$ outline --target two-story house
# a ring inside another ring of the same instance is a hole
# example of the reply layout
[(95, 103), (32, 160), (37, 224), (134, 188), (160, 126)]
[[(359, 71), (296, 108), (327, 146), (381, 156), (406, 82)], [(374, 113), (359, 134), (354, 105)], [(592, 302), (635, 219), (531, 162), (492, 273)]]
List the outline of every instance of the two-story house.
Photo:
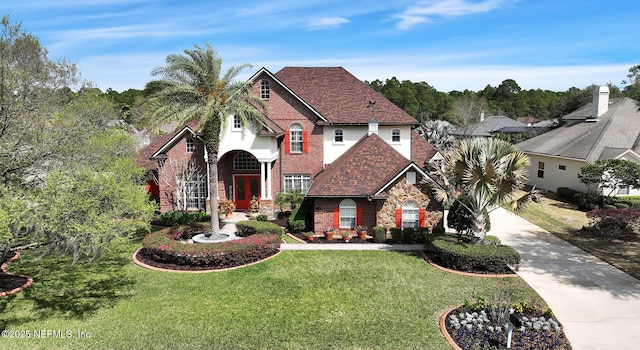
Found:
[[(250, 78), (255, 94), (264, 101), (268, 112), (264, 117), (265, 125), (259, 130), (252, 130), (240, 124), (234, 116), (230, 116), (223, 133), (219, 154), (219, 197), (235, 200), (237, 210), (247, 210), (253, 197), (259, 198), (262, 213), (275, 213), (274, 200), (277, 193), (290, 190), (300, 190), (312, 201), (314, 230), (319, 233), (326, 227), (353, 229), (356, 225), (377, 226), (434, 226), (443, 216), (438, 204), (419, 188), (420, 179), (428, 175), (422, 170), (426, 163), (442, 159), (442, 155), (413, 129), (420, 124), (416, 120), (341, 67), (286, 67), (274, 74), (263, 67)], [(201, 210), (207, 207), (207, 190), (206, 155), (194, 124), (185, 126), (175, 133), (163, 136), (141, 150), (139, 159), (148, 169), (157, 173), (158, 186), (155, 190), (162, 211), (175, 210)], [(193, 159), (198, 170), (196, 175), (183, 180), (183, 190), (177, 192), (171, 181), (177, 175), (171, 169), (172, 163)]]

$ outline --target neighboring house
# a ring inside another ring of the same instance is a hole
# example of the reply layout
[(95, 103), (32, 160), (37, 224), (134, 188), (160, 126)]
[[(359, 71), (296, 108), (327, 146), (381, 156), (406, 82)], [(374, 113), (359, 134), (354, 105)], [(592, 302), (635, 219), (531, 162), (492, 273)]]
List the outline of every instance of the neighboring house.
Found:
[(491, 137), (497, 134), (502, 134), (507, 136), (516, 137), (525, 134), (537, 133), (541, 131), (539, 128), (522, 123), (505, 116), (490, 116), (485, 118), (483, 112), (480, 117), (480, 122), (477, 123), (459, 127), (452, 131), (451, 134), (458, 139), (473, 138), (482, 138)]
[[(313, 231), (322, 232), (325, 227), (353, 230), (356, 225), (377, 226), (434, 226), (442, 217), (441, 208), (418, 188), (419, 180), (427, 175), (422, 169), (425, 164), (442, 160), (442, 155), (413, 129), (420, 123), (341, 67), (302, 68), (286, 67), (274, 74), (263, 67), (249, 79), (254, 85), (254, 94), (262, 99), (268, 108), (264, 127), (258, 131), (243, 127), (234, 116), (230, 116), (222, 135), (219, 157), (219, 197), (235, 200), (237, 210), (248, 210), (252, 196), (259, 198), (262, 212), (270, 215), (276, 211), (274, 200), (278, 192), (300, 189), (313, 203)], [(159, 186), (157, 194), (162, 212), (179, 209), (194, 210), (208, 209), (206, 163), (204, 149), (193, 125), (187, 125), (176, 132), (154, 141), (139, 152), (140, 163), (157, 175)], [(193, 160), (198, 169), (197, 175), (183, 179), (186, 189), (177, 192), (167, 180), (168, 164), (177, 160)], [(182, 207), (176, 207), (175, 203), (182, 203)]]
[[(545, 190), (556, 191), (558, 187), (565, 187), (584, 192), (589, 192), (587, 186), (579, 182), (578, 175), (582, 166), (593, 164), (598, 160), (611, 159), (624, 159), (640, 164), (640, 112), (636, 101), (629, 98), (620, 98), (609, 100), (609, 90), (605, 85), (595, 89), (592, 102), (563, 117), (565, 125), (538, 136), (517, 144), (516, 147), (528, 155), (531, 161), (529, 172), (529, 183)], [(640, 189), (624, 187), (616, 189), (617, 195), (640, 195)]]

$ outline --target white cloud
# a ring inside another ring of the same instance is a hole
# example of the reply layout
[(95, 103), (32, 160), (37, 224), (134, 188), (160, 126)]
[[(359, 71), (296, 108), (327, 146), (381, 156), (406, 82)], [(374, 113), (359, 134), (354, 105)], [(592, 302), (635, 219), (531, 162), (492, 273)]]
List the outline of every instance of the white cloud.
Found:
[(431, 17), (449, 17), (460, 16), (491, 11), (499, 7), (508, 0), (486, 0), (476, 3), (465, 0), (451, 0), (437, 1), (429, 0), (419, 2), (418, 4), (408, 8), (401, 13), (395, 15), (392, 17), (400, 19), (396, 27), (396, 29), (405, 30), (409, 29), (415, 25), (421, 23), (429, 22)]
[(316, 18), (311, 20), (308, 25), (307, 30), (321, 30), (325, 29), (336, 28), (342, 25), (350, 22), (349, 20), (341, 17), (327, 17), (323, 18)]

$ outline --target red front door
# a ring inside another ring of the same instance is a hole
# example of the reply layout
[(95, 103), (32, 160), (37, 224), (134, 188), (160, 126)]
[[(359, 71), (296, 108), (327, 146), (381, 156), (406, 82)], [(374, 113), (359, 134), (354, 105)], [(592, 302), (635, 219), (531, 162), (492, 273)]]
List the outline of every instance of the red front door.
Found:
[(256, 196), (256, 198), (260, 198), (260, 175), (234, 175), (234, 188), (236, 209), (241, 210), (248, 210), (250, 206), (250, 202), (253, 196)]

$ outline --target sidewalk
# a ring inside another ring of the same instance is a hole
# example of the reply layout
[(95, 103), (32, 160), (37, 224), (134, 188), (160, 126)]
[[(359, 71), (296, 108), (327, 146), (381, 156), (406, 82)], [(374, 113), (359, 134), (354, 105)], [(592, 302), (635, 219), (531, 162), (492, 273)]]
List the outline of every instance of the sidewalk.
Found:
[(545, 231), (539, 227), (504, 209), (499, 208), (491, 213), (491, 234), (500, 238), (504, 244), (511, 246), (521, 254), (522, 259), (518, 275), (537, 291), (552, 309), (557, 319), (562, 323), (564, 330), (574, 349), (640, 349), (640, 281)]

